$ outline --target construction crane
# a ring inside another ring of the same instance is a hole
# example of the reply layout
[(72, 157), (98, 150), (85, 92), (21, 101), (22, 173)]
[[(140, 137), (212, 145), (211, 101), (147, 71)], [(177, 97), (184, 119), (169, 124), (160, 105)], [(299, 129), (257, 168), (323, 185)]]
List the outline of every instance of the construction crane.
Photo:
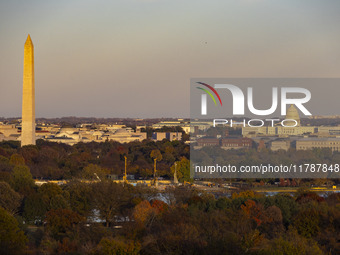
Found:
[(156, 167), (157, 158), (154, 158), (154, 174), (153, 185), (157, 187), (158, 185), (156, 174), (156, 170), (157, 172)]
[(125, 162), (125, 169), (123, 179), (124, 182), (128, 182), (127, 179), (127, 158), (128, 157), (124, 156)]

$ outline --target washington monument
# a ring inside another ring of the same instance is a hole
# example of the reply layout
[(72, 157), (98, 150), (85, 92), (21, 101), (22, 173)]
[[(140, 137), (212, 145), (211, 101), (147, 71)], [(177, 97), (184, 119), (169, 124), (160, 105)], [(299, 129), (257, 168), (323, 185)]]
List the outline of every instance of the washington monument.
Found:
[(30, 145), (36, 145), (35, 132), (35, 97), (34, 74), (34, 49), (32, 41), (29, 34), (24, 46), (24, 56), (23, 79), (23, 84), (22, 119), (21, 142), (21, 146)]

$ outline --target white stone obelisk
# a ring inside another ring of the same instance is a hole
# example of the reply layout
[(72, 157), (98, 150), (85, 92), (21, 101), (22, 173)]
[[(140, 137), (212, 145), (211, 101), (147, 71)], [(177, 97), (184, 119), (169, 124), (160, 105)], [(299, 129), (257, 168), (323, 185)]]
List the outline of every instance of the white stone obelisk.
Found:
[(22, 110), (22, 119), (21, 142), (21, 146), (30, 145), (36, 145), (35, 130), (35, 97), (34, 74), (34, 49), (32, 41), (29, 34), (24, 46), (24, 57), (23, 80), (23, 87)]

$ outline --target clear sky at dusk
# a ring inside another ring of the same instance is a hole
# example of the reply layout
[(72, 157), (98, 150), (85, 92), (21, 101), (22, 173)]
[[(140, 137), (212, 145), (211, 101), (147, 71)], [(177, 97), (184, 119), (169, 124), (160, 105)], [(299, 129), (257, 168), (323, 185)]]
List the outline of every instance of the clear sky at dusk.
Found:
[(339, 77), (340, 63), (340, 1), (334, 0), (319, 1), (315, 0), (204, 0), (83, 0), (79, 1), (65, 0), (51, 1), (41, 0), (33, 1), (1, 0), (0, 5), (0, 117), (17, 117), (21, 115), (22, 74), (24, 43), (29, 32), (35, 48), (36, 117), (84, 116), (98, 117), (189, 117), (189, 92), (190, 78), (199, 77)]

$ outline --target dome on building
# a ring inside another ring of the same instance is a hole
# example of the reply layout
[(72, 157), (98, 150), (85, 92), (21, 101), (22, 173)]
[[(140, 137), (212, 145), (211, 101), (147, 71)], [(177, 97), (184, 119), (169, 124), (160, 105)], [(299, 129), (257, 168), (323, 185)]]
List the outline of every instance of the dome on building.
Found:
[[(286, 119), (292, 119), (297, 121), (297, 126), (300, 126), (300, 119), (298, 111), (294, 105), (292, 105), (288, 108), (286, 116)], [(294, 126), (295, 124), (295, 122), (293, 121), (287, 121), (286, 120), (285, 125), (290, 126)]]
[(59, 134), (62, 133), (72, 134), (77, 131), (78, 131), (78, 129), (71, 127), (64, 127), (60, 128), (58, 132)]

